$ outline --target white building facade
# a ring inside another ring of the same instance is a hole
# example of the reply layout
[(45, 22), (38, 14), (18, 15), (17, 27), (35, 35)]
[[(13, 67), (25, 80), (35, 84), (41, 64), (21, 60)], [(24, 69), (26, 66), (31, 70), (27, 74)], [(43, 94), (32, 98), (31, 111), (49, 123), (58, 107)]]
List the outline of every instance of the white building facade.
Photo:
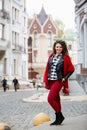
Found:
[(75, 18), (77, 29), (76, 27), (77, 31), (77, 37), (78, 35), (77, 40), (77, 54), (78, 58), (77, 56), (78, 61), (76, 62), (78, 62), (77, 69), (77, 79), (82, 87), (83, 87), (86, 92), (87, 92), (87, 0), (74, 0), (76, 5), (75, 6), (75, 10), (76, 18)]
[(27, 42), (27, 22), (28, 16), (26, 12), (26, 0), (0, 0), (0, 74), (1, 78), (6, 77), (9, 81), (13, 79), (15, 77), (22, 81), (27, 81), (28, 79), (28, 74), (27, 69), (28, 71), (28, 65)]

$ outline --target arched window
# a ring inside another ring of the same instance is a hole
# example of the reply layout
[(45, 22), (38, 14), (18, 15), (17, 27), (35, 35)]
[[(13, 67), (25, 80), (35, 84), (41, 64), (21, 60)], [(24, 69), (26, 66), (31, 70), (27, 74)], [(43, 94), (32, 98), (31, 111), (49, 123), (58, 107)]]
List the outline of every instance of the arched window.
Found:
[(48, 32), (47, 37), (47, 41), (48, 47), (51, 47), (51, 40), (52, 42), (51, 37), (51, 32)]
[(38, 62), (38, 55), (37, 51), (34, 51), (34, 61), (35, 63)]
[(34, 47), (37, 47), (38, 41), (37, 32), (34, 32)]

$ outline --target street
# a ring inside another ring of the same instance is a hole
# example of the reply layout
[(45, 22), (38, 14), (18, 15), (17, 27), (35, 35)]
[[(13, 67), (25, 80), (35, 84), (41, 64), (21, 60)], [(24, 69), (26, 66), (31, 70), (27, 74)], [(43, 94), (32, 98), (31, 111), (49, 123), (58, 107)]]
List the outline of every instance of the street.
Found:
[[(5, 92), (1, 91), (0, 92), (0, 122), (4, 122), (8, 124), (12, 129), (13, 130), (28, 130), (33, 127), (33, 119), (35, 115), (41, 112), (47, 113), (50, 117), (52, 119), (54, 119), (54, 112), (47, 102), (29, 102), (25, 102), (24, 103), (23, 98), (28, 98), (35, 94), (39, 92), (40, 93), (45, 93), (48, 91), (46, 90), (41, 88), (37, 91), (36, 89), (22, 90), (20, 90), (16, 92), (13, 90)], [(70, 117), (75, 117), (80, 115), (84, 115), (87, 114), (87, 100), (75, 101), (74, 99), (73, 101), (69, 100), (62, 99), (62, 111), (65, 117), (65, 118)], [(79, 96), (76, 97), (79, 98)]]

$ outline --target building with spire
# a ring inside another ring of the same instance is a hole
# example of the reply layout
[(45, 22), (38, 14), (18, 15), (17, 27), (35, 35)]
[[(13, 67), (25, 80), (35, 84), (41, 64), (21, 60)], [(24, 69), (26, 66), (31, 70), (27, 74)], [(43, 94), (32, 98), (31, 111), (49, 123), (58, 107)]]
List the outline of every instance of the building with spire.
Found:
[(51, 16), (47, 14), (46, 13), (46, 12), (43, 6), (42, 6), (41, 10), (39, 14), (35, 14), (33, 19), (29, 27), (28, 31), (29, 33), (28, 32), (29, 37), (28, 42), (28, 54), (29, 58), (28, 63), (29, 63), (28, 66), (28, 77), (29, 79), (41, 77), (40, 78), (43, 76), (44, 68), (45, 67), (48, 56), (52, 51), (53, 42), (54, 38), (57, 34), (57, 29), (53, 21)]

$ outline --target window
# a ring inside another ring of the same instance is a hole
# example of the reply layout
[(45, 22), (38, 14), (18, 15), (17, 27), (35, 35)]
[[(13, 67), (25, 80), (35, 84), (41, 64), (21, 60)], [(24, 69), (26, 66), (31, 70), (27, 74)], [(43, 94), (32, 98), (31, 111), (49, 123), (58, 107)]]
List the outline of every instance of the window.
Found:
[(16, 44), (19, 45), (19, 33), (16, 33)]
[(7, 58), (4, 58), (4, 66), (3, 70), (4, 74), (7, 74)]
[(51, 28), (53, 26), (50, 24), (49, 23), (48, 28)]
[(14, 59), (13, 68), (13, 74), (16, 74), (16, 59)]
[(4, 39), (4, 25), (2, 24), (0, 24), (0, 38), (3, 39)]
[(13, 7), (12, 8), (12, 15), (13, 25), (16, 19), (16, 22), (20, 21), (19, 20), (19, 10)]
[(2, 11), (2, 0), (0, 0), (0, 8)]
[(24, 0), (24, 12), (26, 12), (26, 1)]
[(38, 55), (37, 51), (34, 51), (34, 61), (35, 63), (38, 62)]
[(34, 29), (37, 28), (37, 24), (34, 24)]
[(36, 31), (34, 34), (34, 47), (37, 47), (38, 42), (37, 33)]
[(13, 30), (12, 35), (12, 44), (15, 45), (15, 34)]
[(17, 9), (15, 9), (15, 18), (18, 22), (19, 20), (19, 10)]
[(48, 32), (47, 37), (47, 41), (48, 47), (51, 47), (51, 32)]
[(24, 38), (24, 51), (26, 54), (26, 38)]
[(72, 45), (68, 45), (68, 49), (71, 50), (72, 50)]
[(15, 20), (15, 9), (16, 8), (12, 7), (12, 20)]
[(24, 26), (26, 26), (26, 18), (24, 16)]
[(24, 61), (23, 60), (22, 67), (22, 77), (25, 78), (26, 78), (26, 69), (25, 71), (26, 66), (26, 62)]
[(0, 38), (2, 38), (2, 24), (0, 24)]
[(14, 58), (14, 74), (16, 74), (16, 60)]
[(12, 44), (16, 46), (17, 45), (19, 45), (19, 33), (13, 31), (12, 34)]

